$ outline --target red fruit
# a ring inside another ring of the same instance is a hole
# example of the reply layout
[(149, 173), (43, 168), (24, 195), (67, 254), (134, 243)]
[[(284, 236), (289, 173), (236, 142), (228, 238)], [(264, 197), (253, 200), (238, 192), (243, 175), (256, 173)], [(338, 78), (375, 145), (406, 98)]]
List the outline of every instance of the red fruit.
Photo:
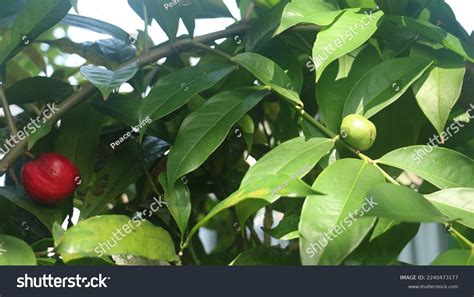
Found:
[(51, 152), (43, 155), (36, 159), (25, 164), (22, 169), (22, 177), (25, 190), (33, 199), (41, 203), (50, 204), (56, 203), (63, 200), (71, 195), (76, 189), (80, 183), (80, 173), (78, 168), (67, 158), (59, 154)]

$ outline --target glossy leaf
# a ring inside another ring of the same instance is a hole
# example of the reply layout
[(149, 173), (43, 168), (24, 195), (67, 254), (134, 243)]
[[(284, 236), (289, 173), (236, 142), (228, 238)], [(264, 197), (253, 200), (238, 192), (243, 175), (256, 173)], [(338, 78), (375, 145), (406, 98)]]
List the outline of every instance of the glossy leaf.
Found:
[(298, 105), (303, 105), (299, 96), (294, 90), (293, 83), (287, 74), (276, 64), (271, 60), (265, 57), (255, 53), (245, 53), (235, 56), (232, 60), (243, 67), (251, 73), (264, 84), (268, 86), (284, 98)]
[(260, 17), (257, 20), (251, 27), (246, 35), (244, 40), (247, 52), (257, 51), (266, 43), (270, 40), (276, 35), (276, 31), (280, 23), (282, 16), (283, 10), (288, 0), (284, 0)]
[(148, 22), (151, 23), (152, 19), (155, 19), (171, 41), (175, 40), (178, 31), (179, 23), (179, 16), (178, 11), (179, 3), (175, 1), (174, 5), (169, 5), (174, 3), (167, 0), (128, 0), (129, 5), (141, 16), (144, 17), (143, 6), (145, 5), (147, 9), (148, 17)]
[(60, 208), (53, 208), (46, 206), (38, 204), (31, 199), (25, 192), (23, 188), (7, 187), (0, 187), (0, 198), (5, 199), (13, 203), (19, 207), (27, 211), (32, 214), (37, 218), (47, 227), (48, 227), (50, 230), (55, 222), (62, 222), (62, 216)]
[(30, 246), (25, 242), (17, 238), (11, 236), (5, 235), (0, 235), (0, 266), (29, 266), (37, 264), (36, 256)]
[(105, 101), (113, 90), (119, 88), (123, 84), (131, 79), (135, 75), (138, 70), (138, 63), (131, 63), (115, 71), (110, 70), (94, 66), (83, 66), (80, 71), (83, 76), (95, 86), (99, 89), (103, 96)]
[(213, 217), (225, 210), (249, 199), (263, 200), (267, 203), (273, 203), (283, 196), (290, 197), (306, 197), (304, 196), (319, 194), (317, 192), (302, 181), (283, 174), (277, 175), (267, 175), (266, 177), (255, 182), (250, 183), (241, 188), (219, 203), (203, 218), (193, 227), (188, 236), (188, 242), (192, 237), (193, 235)]
[[(101, 134), (104, 117), (98, 112), (88, 103), (84, 103), (78, 107), (62, 119), (60, 128), (55, 143), (55, 151), (67, 157), (79, 168), (81, 175), (81, 183), (87, 184), (93, 173)], [(83, 120), (87, 117), (87, 121)]]
[(172, 187), (177, 179), (194, 170), (201, 166), (223, 141), (232, 127), (237, 121), (263, 99), (268, 91), (251, 88), (221, 92), (211, 98), (199, 109), (195, 112), (190, 114), (183, 122), (178, 133), (176, 141), (169, 154), (167, 167), (168, 169), (168, 185)]
[(351, 91), (345, 104), (344, 111), (344, 115), (355, 114), (360, 114), (368, 118), (374, 115), (400, 98), (403, 94), (428, 68), (431, 64), (431, 61), (422, 58), (411, 57), (407, 58), (402, 58), (392, 59), (385, 61), (371, 69), (355, 86)]
[(221, 64), (205, 64), (176, 71), (171, 74), (164, 76), (157, 82), (148, 96), (144, 100), (140, 107), (139, 114), (141, 120), (149, 116), (153, 122), (165, 116), (178, 109), (187, 103), (197, 94), (212, 87), (234, 70), (236, 66)]
[(413, 239), (418, 232), (420, 224), (412, 223), (402, 223), (391, 220), (383, 219), (379, 219), (369, 241), (363, 243), (349, 258), (350, 259), (344, 263), (350, 265), (391, 265), (395, 264), (400, 254), (408, 243)]
[(312, 188), (325, 194), (307, 197), (303, 206), (299, 227), (300, 239), (300, 255), (303, 265), (338, 265), (359, 245), (375, 223), (375, 218), (359, 217), (369, 208), (373, 207), (367, 199), (367, 193), (372, 186), (383, 183), (385, 179), (380, 171), (373, 166), (360, 160), (352, 159), (344, 159), (336, 162), (324, 170), (315, 181)]
[(4, 64), (8, 60), (15, 56), (25, 45), (29, 45), (40, 35), (52, 27), (62, 19), (67, 13), (71, 7), (69, 1), (59, 0), (44, 0), (42, 1), (29, 1), (26, 5), (20, 12), (16, 18), (14, 23), (7, 32), (2, 41), (2, 46), (0, 49), (0, 64)]
[[(316, 81), (319, 81), (323, 72), (331, 62), (351, 52), (369, 40), (377, 29), (379, 22), (383, 15), (382, 11), (374, 12), (365, 12), (358, 9), (348, 9), (340, 15), (340, 17), (329, 27), (324, 29), (319, 33), (313, 48), (312, 57), (316, 67)], [(333, 36), (338, 36), (337, 40)]]
[(428, 146), (413, 146), (399, 149), (391, 152), (380, 158), (378, 162), (385, 165), (402, 169), (415, 174), (421, 177), (437, 187), (441, 189), (466, 187), (470, 188), (474, 188), (474, 163), (472, 159), (458, 152), (444, 148)]
[(191, 212), (191, 200), (189, 188), (187, 186), (183, 181), (179, 180), (172, 187), (167, 184), (168, 179), (166, 173), (164, 173), (159, 176), (159, 180), (164, 190), (164, 198), (167, 206), (181, 231), (183, 235), (186, 231), (186, 230)]
[(281, 23), (276, 33), (279, 34), (289, 28), (302, 23), (306, 23), (321, 26), (329, 26), (342, 11), (337, 9), (337, 4), (335, 1), (317, 0), (294, 0), (286, 5), (281, 18)]
[(300, 218), (298, 214), (293, 214), (289, 215), (285, 215), (285, 216), (276, 227), (267, 231), (272, 237), (277, 239), (284, 240), (290, 240), (295, 239), (299, 237), (298, 226)]
[(300, 265), (297, 257), (289, 255), (278, 250), (274, 248), (264, 247), (256, 247), (247, 250), (241, 253), (237, 258), (232, 261), (229, 265), (233, 266), (244, 265), (275, 265), (279, 266), (288, 265)]
[(141, 101), (136, 99), (131, 96), (123, 94), (112, 94), (107, 101), (101, 100), (103, 99), (91, 101), (92, 105), (96, 108), (102, 113), (119, 121), (127, 125), (134, 126), (141, 122), (139, 119), (138, 113), (140, 106)]
[(96, 258), (105, 255), (127, 255), (138, 256), (153, 260), (174, 261), (178, 260), (175, 250), (174, 244), (168, 232), (161, 227), (157, 227), (147, 221), (120, 215), (110, 215), (94, 217), (80, 222), (65, 232), (60, 239), (56, 250), (62, 257), (66, 263), (75, 260), (83, 258)]
[(418, 104), (437, 131), (441, 135), (445, 129), (445, 125), (455, 104), (460, 96), (465, 74), (465, 67), (463, 59), (449, 52), (444, 51), (434, 54), (418, 51), (413, 55), (420, 55), (429, 58), (435, 59), (435, 64), (417, 81), (413, 84), (413, 88)]
[(69, 14), (60, 21), (65, 25), (72, 26), (88, 30), (102, 34), (106, 34), (126, 42), (130, 42), (132, 41), (130, 36), (127, 32), (120, 28), (116, 26), (100, 20), (79, 15), (73, 15)]
[(474, 48), (454, 35), (437, 26), (425, 21), (417, 20), (404, 16), (391, 16), (387, 18), (387, 19), (396, 23), (414, 33), (418, 34), (442, 45), (472, 63), (474, 63)]
[[(241, 183), (240, 189), (256, 181), (265, 179), (269, 174), (284, 174), (294, 178), (302, 178), (334, 147), (334, 143), (331, 139), (323, 138), (311, 138), (307, 140), (303, 137), (298, 137), (285, 142), (281, 144), (262, 157), (257, 163), (248, 170)], [(263, 206), (261, 201), (248, 200), (239, 204), (236, 209), (240, 224), (244, 225), (246, 220), (255, 212)]]
[(138, 153), (135, 142), (124, 142), (114, 150), (112, 157), (108, 158), (106, 165), (94, 174), (89, 183), (84, 185), (76, 194), (83, 199), (84, 203), (81, 208), (81, 218), (86, 219), (101, 214), (105, 211), (108, 203), (109, 203), (128, 188), (130, 184), (136, 181), (140, 176), (144, 174), (142, 162)]
[(402, 15), (404, 14), (408, 4), (408, 0), (376, 0), (376, 2), (381, 9), (388, 15)]
[(451, 220), (455, 220), (461, 224), (474, 229), (474, 188), (454, 188), (436, 192), (425, 196), (427, 199), (445, 215), (449, 217)]
[(43, 77), (31, 77), (16, 82), (6, 89), (6, 95), (10, 104), (22, 104), (36, 102), (49, 101), (52, 99), (62, 100), (70, 95), (74, 92), (73, 87), (67, 83), (53, 78)]
[[(367, 46), (366, 48), (355, 51), (339, 59), (339, 64), (335, 62), (331, 63), (322, 77), (316, 85), (316, 97), (322, 118), (329, 129), (334, 132), (339, 131), (340, 125), (342, 121), (345, 102), (349, 93), (356, 83), (374, 66), (379, 62), (379, 58), (375, 48), (371, 46)], [(349, 56), (356, 56), (350, 68), (344, 71), (348, 74), (341, 75), (342, 61), (348, 59)]]
[(445, 222), (449, 219), (441, 213), (431, 202), (418, 193), (407, 187), (390, 184), (381, 184), (370, 189), (368, 196), (372, 198), (377, 205), (369, 211), (367, 215), (380, 217), (407, 222)]
[(470, 250), (455, 249), (449, 250), (437, 257), (431, 264), (433, 266), (474, 266), (474, 251)]

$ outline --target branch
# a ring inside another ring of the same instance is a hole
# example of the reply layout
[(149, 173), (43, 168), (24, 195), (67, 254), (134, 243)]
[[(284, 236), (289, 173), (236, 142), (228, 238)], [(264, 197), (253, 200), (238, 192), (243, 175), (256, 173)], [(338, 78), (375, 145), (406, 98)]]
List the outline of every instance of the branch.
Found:
[(219, 56), (225, 59), (234, 63), (232, 60), (232, 56), (231, 56), (224, 52), (217, 49), (215, 49), (205, 44), (196, 42), (193, 42), (193, 46), (200, 49), (204, 50)]
[[(178, 40), (173, 44), (169, 44), (164, 46), (160, 46), (152, 48), (140, 57), (127, 63), (139, 62), (137, 63), (142, 67), (154, 63), (160, 59), (180, 52), (191, 46), (193, 42), (204, 43), (239, 34), (245, 32), (249, 26), (247, 23), (239, 23), (224, 30), (193, 38), (186, 38)], [(47, 122), (54, 124), (66, 114), (78, 105), (83, 102), (91, 96), (96, 93), (96, 89), (93, 85), (88, 83), (84, 86), (83, 90), (75, 93), (63, 101), (63, 103), (58, 106), (59, 109)], [(3, 175), (8, 168), (18, 159), (22, 156), (23, 152), (27, 149), (28, 139), (26, 138), (12, 148), (8, 154), (2, 159), (0, 167), (0, 175)]]
[(0, 78), (0, 104), (2, 105), (7, 125), (11, 135), (16, 135), (18, 132), (16, 125), (11, 112), (10, 107), (5, 94), (4, 89), (4, 84), (1, 80), (3, 80)]

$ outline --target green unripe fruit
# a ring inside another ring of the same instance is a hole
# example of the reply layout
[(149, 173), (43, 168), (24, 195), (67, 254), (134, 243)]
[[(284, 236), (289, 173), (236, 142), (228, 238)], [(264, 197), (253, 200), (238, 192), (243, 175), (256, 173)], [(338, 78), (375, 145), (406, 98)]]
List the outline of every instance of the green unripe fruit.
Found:
[(371, 148), (376, 138), (376, 128), (374, 124), (370, 121), (364, 117), (360, 115), (353, 114), (345, 117), (342, 122), (340, 133), (341, 137), (348, 143), (357, 149), (361, 151), (367, 150)]

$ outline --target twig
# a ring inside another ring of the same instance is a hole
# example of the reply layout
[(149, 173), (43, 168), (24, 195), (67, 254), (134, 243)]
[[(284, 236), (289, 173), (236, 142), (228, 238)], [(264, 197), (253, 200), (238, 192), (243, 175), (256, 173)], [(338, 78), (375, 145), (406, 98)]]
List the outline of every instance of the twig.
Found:
[(152, 188), (156, 195), (160, 196), (162, 195), (161, 193), (156, 186), (150, 173), (144, 162), (142, 163), (143, 167), (148, 180)]
[(450, 224), (446, 224), (445, 226), (448, 232), (454, 237), (458, 239), (469, 247), (474, 250), (474, 244), (468, 239), (458, 231)]
[(4, 87), (3, 78), (0, 78), (0, 102), (3, 108), (3, 111), (6, 119), (6, 123), (11, 135), (16, 135), (18, 132), (13, 116), (11, 112), (10, 107), (8, 102), (4, 91)]
[(254, 13), (255, 7), (255, 3), (252, 1), (250, 1), (249, 5), (245, 14), (244, 19), (246, 21), (250, 21), (253, 13)]
[(190, 244), (189, 248), (190, 254), (192, 258), (196, 265), (200, 265), (200, 261), (196, 254), (192, 244)]
[(10, 168), (8, 171), (8, 173), (17, 187), (20, 186), (20, 183), (17, 178), (15, 172), (13, 168)]
[(217, 55), (233, 63), (232, 58), (233, 57), (224, 52), (214, 48), (212, 48), (209, 46), (205, 44), (197, 42), (193, 42), (192, 44), (193, 46), (204, 50)]
[(265, 207), (264, 222), (263, 220), (264, 233), (264, 245), (268, 247), (272, 246), (271, 245), (271, 238), (269, 234), (265, 231), (272, 229), (271, 228), (273, 224), (273, 208), (271, 204)]
[(248, 220), (247, 224), (249, 229), (251, 238), (252, 238), (257, 245), (261, 245), (262, 243), (256, 232), (254, 228), (253, 221), (254, 220)]

